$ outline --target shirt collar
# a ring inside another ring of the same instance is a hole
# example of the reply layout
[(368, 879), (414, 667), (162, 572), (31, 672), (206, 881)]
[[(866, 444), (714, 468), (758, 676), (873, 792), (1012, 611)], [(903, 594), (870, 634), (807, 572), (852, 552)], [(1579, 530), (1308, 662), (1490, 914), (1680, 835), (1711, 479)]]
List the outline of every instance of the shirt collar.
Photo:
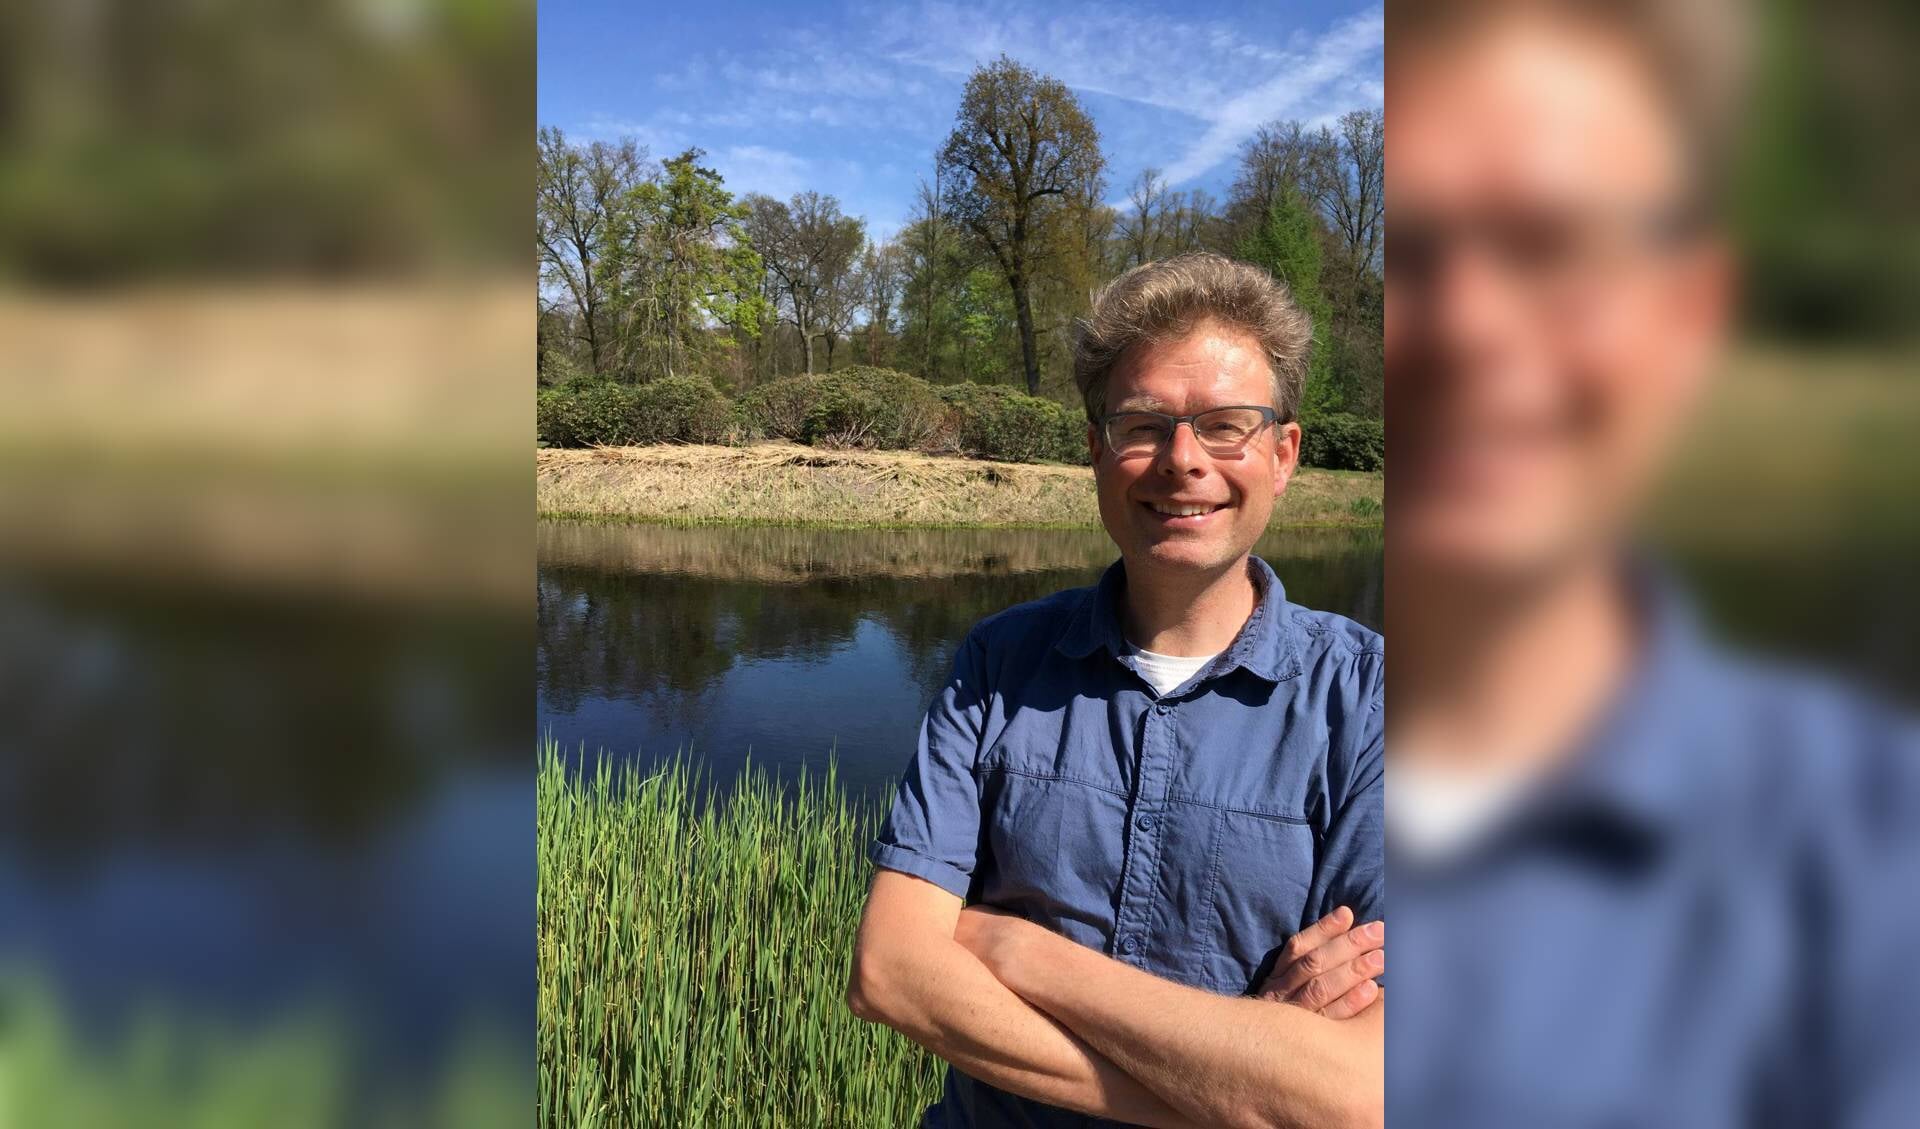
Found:
[[(1234, 640), (1204, 675), (1209, 680), (1239, 667), (1273, 684), (1301, 673), (1292, 641), (1292, 618), (1282, 582), (1272, 568), (1258, 556), (1248, 556), (1248, 568), (1258, 593), (1255, 609)], [(1080, 603), (1056, 643), (1056, 649), (1072, 658), (1083, 658), (1103, 646), (1116, 659), (1125, 660), (1130, 651), (1121, 627), (1125, 582), (1124, 560), (1116, 560)]]
[(1546, 825), (1628, 857), (1660, 847), (1687, 824), (1710, 744), (1692, 723), (1701, 715), (1713, 650), (1695, 608), (1678, 581), (1666, 567), (1644, 556), (1627, 561), (1625, 578), (1639, 614), (1640, 652), (1626, 681), (1582, 747), (1544, 791), (1534, 813)]

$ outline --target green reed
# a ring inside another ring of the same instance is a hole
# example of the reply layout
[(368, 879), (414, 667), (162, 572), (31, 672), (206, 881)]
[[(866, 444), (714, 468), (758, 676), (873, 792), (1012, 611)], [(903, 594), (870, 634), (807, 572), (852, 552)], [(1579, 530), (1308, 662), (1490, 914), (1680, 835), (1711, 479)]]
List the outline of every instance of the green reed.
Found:
[(542, 743), (538, 789), (538, 877), (539, 1121), (542, 1126), (911, 1126), (938, 1091), (942, 1067), (937, 1059), (895, 1033), (853, 1018), (843, 1003), (854, 935), (870, 872), (862, 852), (884, 813), (875, 801), (849, 799), (833, 769), (783, 782), (750, 765), (723, 796), (698, 768), (678, 758), (650, 774), (606, 755), (572, 770), (552, 740)]

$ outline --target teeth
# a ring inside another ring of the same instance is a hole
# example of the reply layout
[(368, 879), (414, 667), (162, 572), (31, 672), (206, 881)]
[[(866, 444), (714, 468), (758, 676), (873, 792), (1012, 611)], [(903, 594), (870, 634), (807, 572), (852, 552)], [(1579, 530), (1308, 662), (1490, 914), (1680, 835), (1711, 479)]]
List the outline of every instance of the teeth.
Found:
[(1159, 513), (1170, 516), (1197, 516), (1209, 513), (1219, 507), (1210, 505), (1175, 505), (1154, 502), (1149, 504), (1152, 509)]

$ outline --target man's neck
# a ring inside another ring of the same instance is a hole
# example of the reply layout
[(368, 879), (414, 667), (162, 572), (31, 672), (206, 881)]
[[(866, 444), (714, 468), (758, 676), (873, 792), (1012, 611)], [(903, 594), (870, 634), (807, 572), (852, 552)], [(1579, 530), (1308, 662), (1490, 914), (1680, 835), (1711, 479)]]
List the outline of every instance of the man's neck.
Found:
[(1252, 614), (1259, 600), (1248, 557), (1244, 556), (1217, 570), (1157, 569), (1138, 562), (1127, 561), (1123, 629), (1128, 640), (1143, 649), (1171, 656), (1213, 655), (1228, 647)]
[(1403, 760), (1463, 771), (1543, 770), (1571, 753), (1610, 702), (1631, 666), (1635, 644), (1634, 611), (1612, 555), (1598, 555), (1524, 582), (1474, 587), (1437, 579), (1410, 562), (1388, 572), (1393, 660), (1389, 666), (1388, 749)]

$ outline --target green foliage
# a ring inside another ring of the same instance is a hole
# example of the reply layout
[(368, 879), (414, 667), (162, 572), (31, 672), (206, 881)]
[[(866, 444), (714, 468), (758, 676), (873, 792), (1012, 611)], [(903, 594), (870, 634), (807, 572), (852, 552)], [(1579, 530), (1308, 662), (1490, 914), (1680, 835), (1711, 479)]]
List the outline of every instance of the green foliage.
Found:
[(434, 1061), (411, 1066), (404, 1079), (384, 1080), (367, 1070), (363, 1033), (338, 1008), (318, 999), (265, 1021), (240, 1023), (182, 1000), (149, 1000), (111, 1024), (83, 1023), (53, 978), (36, 968), (0, 968), (0, 1060), (6, 1081), (0, 1088), (0, 1127), (182, 1126), (205, 1127), (273, 1126), (277, 1129), (399, 1129), (493, 1129), (521, 1125), (531, 1095), (521, 1033), (494, 1021), (476, 1023)]
[(798, 375), (775, 380), (745, 394), (740, 409), (750, 429), (757, 434), (811, 444), (933, 451), (952, 447), (945, 404), (929, 383), (896, 370), (857, 365), (818, 375)]
[(730, 402), (702, 377), (663, 377), (642, 385), (626, 385), (601, 378), (584, 377), (538, 393), (536, 416), (539, 438), (554, 447), (612, 446), (667, 442), (719, 442), (731, 437), (737, 426)]
[(536, 402), (536, 418), (539, 438), (553, 447), (581, 447), (597, 445), (626, 445), (640, 442), (632, 387), (603, 380), (580, 380), (565, 386), (539, 391)]
[(703, 151), (693, 147), (664, 162), (660, 178), (645, 180), (626, 193), (608, 218), (619, 252), (604, 266), (615, 278), (608, 297), (613, 307), (632, 311), (638, 322), (637, 358), (672, 376), (694, 367), (712, 350), (725, 347), (728, 339), (707, 332), (709, 322), (727, 323), (749, 336), (758, 335), (765, 306), (759, 291), (763, 262), (746, 235), (747, 206), (734, 200), (717, 171), (699, 164)]
[(1089, 461), (1084, 414), (1050, 400), (1029, 396), (1009, 387), (964, 383), (941, 387), (940, 395), (952, 409), (957, 445), (968, 454), (978, 457), (1027, 462), (1056, 461), (1085, 464)]
[(1376, 471), (1385, 469), (1385, 422), (1342, 412), (1332, 412), (1302, 416), (1301, 465), (1340, 470)]
[(803, 430), (806, 442), (829, 445), (923, 450), (940, 445), (947, 417), (944, 403), (928, 382), (893, 370), (861, 366), (852, 366), (816, 378), (818, 393), (807, 413)]
[(733, 421), (730, 402), (705, 378), (672, 376), (662, 377), (636, 387), (632, 392), (638, 443), (679, 442), (707, 443), (718, 442), (728, 437)]
[(737, 409), (753, 433), (768, 438), (784, 439), (796, 442), (806, 442), (805, 429), (807, 414), (818, 394), (818, 376), (796, 375), (774, 380), (753, 389), (741, 397)]
[(678, 759), (650, 776), (607, 759), (571, 772), (551, 739), (542, 745), (536, 795), (538, 1125), (546, 1126), (910, 1125), (940, 1091), (940, 1060), (890, 1029), (856, 1019), (842, 1002), (869, 871), (860, 849), (876, 833), (884, 807), (846, 794), (831, 763), (824, 774), (781, 783), (750, 769), (722, 797), (703, 802), (714, 782)]
[(1263, 267), (1286, 285), (1294, 302), (1312, 318), (1313, 340), (1300, 412), (1330, 412), (1345, 407), (1344, 398), (1334, 385), (1333, 350), (1330, 334), (1332, 309), (1321, 284), (1322, 259), (1319, 218), (1295, 186), (1283, 181), (1261, 226), (1242, 242), (1237, 252), (1239, 258)]

